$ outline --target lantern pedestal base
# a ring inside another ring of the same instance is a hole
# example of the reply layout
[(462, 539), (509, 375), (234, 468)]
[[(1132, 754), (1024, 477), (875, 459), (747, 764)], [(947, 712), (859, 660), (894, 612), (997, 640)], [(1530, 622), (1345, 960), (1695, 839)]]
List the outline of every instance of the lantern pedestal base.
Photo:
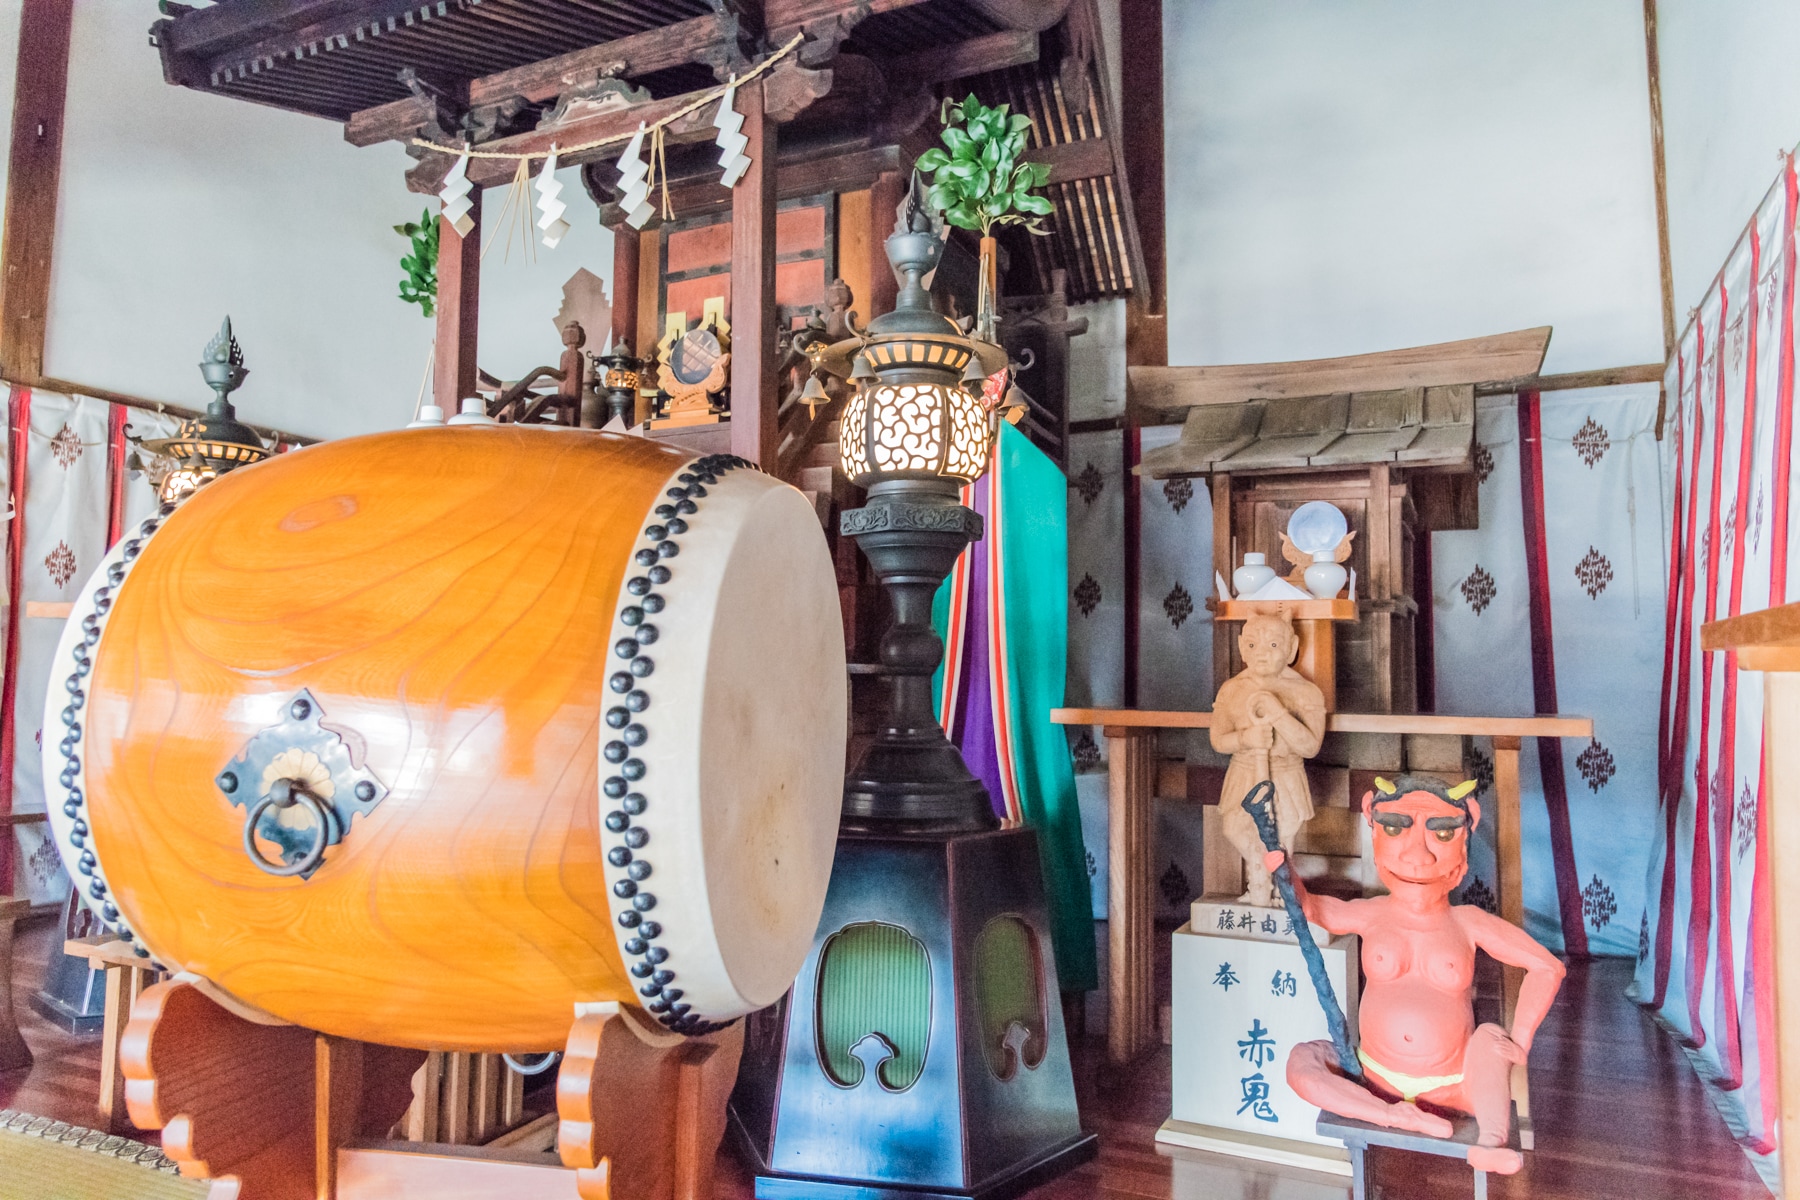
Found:
[(733, 1101), (733, 1132), (757, 1172), (756, 1195), (763, 1200), (996, 1199), (1014, 1196), (1095, 1157), (1098, 1141), (1079, 1126), (1035, 833), (1016, 829), (938, 837), (841, 837), (818, 935), (787, 999), (748, 1020), (744, 1061)]
[(930, 624), (932, 598), (964, 548), (982, 535), (983, 518), (958, 502), (960, 488), (954, 480), (885, 480), (870, 489), (870, 504), (842, 514), (840, 531), (856, 539), (893, 601), (896, 622), (881, 639), (879, 672), (886, 687), (875, 735), (846, 779), (841, 829), (847, 833), (943, 834), (994, 829), (998, 825), (985, 787), (971, 773), (957, 748), (947, 739), (934, 713), (931, 680), (942, 658), (942, 643)]

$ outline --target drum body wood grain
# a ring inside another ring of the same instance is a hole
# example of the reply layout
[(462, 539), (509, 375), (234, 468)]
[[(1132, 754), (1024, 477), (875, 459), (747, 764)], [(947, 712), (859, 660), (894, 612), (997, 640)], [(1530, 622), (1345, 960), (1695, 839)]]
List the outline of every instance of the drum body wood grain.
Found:
[[(700, 460), (645, 439), (510, 427), (406, 431), (328, 443), (226, 476), (124, 540), (78, 600), (53, 673), (45, 756), (58, 841), (87, 900), (162, 963), (280, 1019), (349, 1038), (430, 1049), (518, 1051), (561, 1047), (578, 1005), (607, 1001), (644, 1005), (681, 1033), (770, 1004), (785, 991), (811, 943), (832, 861), (844, 742), (843, 648), (833, 572), (810, 505), (792, 488), (731, 462)], [(294, 871), (325, 827), (333, 838), (311, 870)], [(290, 806), (269, 797), (289, 786), (314, 799)]]

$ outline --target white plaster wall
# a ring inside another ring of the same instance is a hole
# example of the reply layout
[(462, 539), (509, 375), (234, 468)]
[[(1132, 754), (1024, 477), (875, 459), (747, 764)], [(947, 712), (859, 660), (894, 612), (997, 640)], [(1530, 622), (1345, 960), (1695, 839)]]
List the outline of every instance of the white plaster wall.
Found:
[(1800, 71), (1795, 70), (1800, 41), (1800, 5), (1790, 0), (1658, 0), (1659, 52), (1664, 113), (1665, 165), (1670, 221), (1671, 252), (1678, 330), (1686, 326), (1688, 308), (1699, 303), (1779, 170), (1778, 155), (1800, 144)]
[[(481, 368), (504, 380), (518, 380), (537, 366), (557, 366), (562, 349), (556, 316), (563, 303), (563, 284), (581, 268), (605, 280), (610, 297), (614, 235), (599, 223), (597, 210), (582, 187), (578, 166), (558, 171), (557, 179), (564, 186), (559, 198), (569, 206), (563, 217), (572, 225), (554, 250), (546, 248), (534, 236), (535, 252), (523, 246), (510, 212), (502, 219), (508, 188), (489, 188), (483, 194), (484, 244), (490, 246), (483, 257), (478, 335), (478, 357)], [(607, 329), (587, 329), (587, 349), (598, 353), (607, 341)], [(533, 223), (538, 215), (534, 208), (525, 215)], [(435, 197), (429, 199), (434, 213), (439, 205)], [(538, 194), (533, 190), (529, 198), (534, 205)]]
[[(238, 397), (244, 418), (304, 435), (338, 436), (391, 427), (406, 421), (426, 360), (433, 324), (396, 298), (404, 243), (390, 227), (417, 214), (422, 199), (406, 193), (403, 174), (410, 162), (398, 146), (351, 148), (334, 123), (166, 85), (147, 34), (156, 6), (141, 0), (76, 0), (46, 355), (46, 374), (151, 399), (197, 406), (209, 396), (194, 364), (224, 315), (230, 313), (251, 373)], [(10, 72), (14, 55), (0, 48)]]
[[(194, 365), (224, 315), (230, 313), (252, 375), (237, 397), (244, 418), (308, 436), (335, 437), (394, 427), (408, 420), (426, 374), (434, 323), (396, 297), (406, 243), (391, 227), (440, 207), (437, 198), (408, 194), (403, 175), (410, 162), (398, 145), (352, 148), (336, 123), (168, 86), (146, 35), (155, 7), (139, 0), (76, 0), (45, 370), (51, 377), (197, 408), (209, 396)], [(483, 270), (478, 358), (485, 369), (509, 380), (557, 359), (561, 346), (553, 319), (562, 302), (562, 283), (580, 266), (610, 280), (612, 243), (572, 168), (559, 172), (572, 229), (555, 252), (495, 241)], [(20, 0), (0, 0), (0, 88), (10, 104)], [(491, 221), (499, 219), (507, 189), (498, 187), (483, 197)]]
[(1164, 5), (1171, 363), (1286, 361), (1403, 347), (1546, 324), (1555, 326), (1546, 372), (1661, 361), (1662, 346), (1641, 8), (1624, 0), (1361, 0), (1185, 0)]

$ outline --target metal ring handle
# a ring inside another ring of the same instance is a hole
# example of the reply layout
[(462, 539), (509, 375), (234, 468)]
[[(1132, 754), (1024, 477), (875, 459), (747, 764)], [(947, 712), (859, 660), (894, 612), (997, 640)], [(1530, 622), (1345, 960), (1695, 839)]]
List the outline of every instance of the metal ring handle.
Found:
[[(322, 800), (293, 779), (279, 779), (272, 784), (268, 793), (252, 805), (245, 820), (243, 842), (246, 853), (260, 869), (272, 875), (286, 877), (304, 874), (319, 865), (330, 838), (330, 817)], [(314, 843), (302, 857), (291, 864), (271, 863), (255, 845), (256, 827), (262, 815), (271, 807), (285, 808), (297, 803), (305, 806), (313, 818), (316, 835)]]
[(521, 1076), (534, 1076), (544, 1073), (557, 1063), (562, 1056), (560, 1051), (546, 1051), (538, 1062), (525, 1066), (511, 1054), (503, 1054), (502, 1058), (510, 1069)]

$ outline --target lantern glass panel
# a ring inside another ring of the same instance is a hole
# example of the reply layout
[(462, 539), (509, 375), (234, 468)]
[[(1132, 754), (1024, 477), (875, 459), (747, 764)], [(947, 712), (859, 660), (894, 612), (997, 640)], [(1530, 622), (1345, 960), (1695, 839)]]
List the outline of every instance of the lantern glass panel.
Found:
[(944, 408), (948, 389), (936, 383), (910, 383), (906, 384), (880, 384), (870, 390), (870, 402), (874, 407), (868, 463), (879, 473), (909, 472), (938, 473), (944, 454)]
[(951, 412), (950, 443), (941, 474), (970, 482), (978, 479), (986, 469), (991, 436), (989, 416), (978, 395), (965, 388), (955, 388), (947, 391)]
[(845, 406), (840, 423), (840, 454), (843, 471), (854, 481), (860, 480), (869, 470), (866, 457), (865, 431), (868, 403), (867, 388), (855, 388)]

